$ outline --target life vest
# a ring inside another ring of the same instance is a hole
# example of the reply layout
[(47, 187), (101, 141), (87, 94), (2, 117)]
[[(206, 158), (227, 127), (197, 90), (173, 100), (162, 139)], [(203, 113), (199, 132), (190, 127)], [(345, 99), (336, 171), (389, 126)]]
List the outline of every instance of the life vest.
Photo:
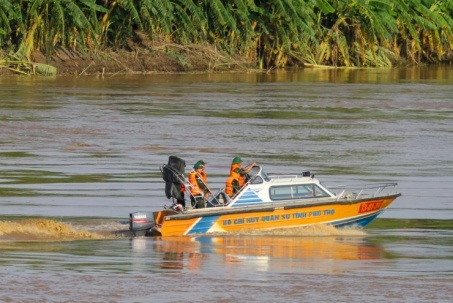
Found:
[(207, 176), (206, 172), (202, 171), (198, 173), (200, 175), (201, 179), (206, 186), (207, 184)]
[(202, 195), (202, 192), (200, 188), (199, 187), (197, 179), (197, 174), (195, 171), (191, 171), (193, 172), (189, 173), (188, 178), (191, 185), (190, 190), (191, 195), (193, 196), (197, 196)]
[(245, 182), (245, 177), (235, 171), (236, 169), (241, 167), (241, 164), (239, 163), (237, 164), (232, 164), (230, 170), (230, 177), (237, 180), (239, 184), (240, 187), (244, 186)]
[(227, 178), (224, 192), (229, 196), (232, 197), (234, 193), (233, 181), (236, 180), (231, 176)]

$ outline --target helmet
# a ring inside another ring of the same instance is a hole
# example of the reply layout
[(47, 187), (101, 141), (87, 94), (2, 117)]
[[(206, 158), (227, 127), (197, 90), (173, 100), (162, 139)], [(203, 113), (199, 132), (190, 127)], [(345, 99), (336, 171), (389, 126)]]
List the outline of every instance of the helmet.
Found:
[(240, 157), (235, 157), (232, 162), (232, 164), (236, 164), (241, 163), (243, 162)]
[(203, 164), (198, 161), (194, 166), (194, 167), (192, 168), (197, 169), (203, 168)]
[(196, 163), (201, 163), (203, 165), (208, 164), (202, 160), (200, 160)]

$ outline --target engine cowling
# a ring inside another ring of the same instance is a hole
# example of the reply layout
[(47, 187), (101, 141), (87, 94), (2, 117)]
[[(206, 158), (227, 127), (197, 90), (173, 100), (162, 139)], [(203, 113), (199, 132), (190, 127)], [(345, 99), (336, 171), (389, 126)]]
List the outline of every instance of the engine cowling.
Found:
[(155, 224), (154, 217), (152, 212), (148, 212), (140, 211), (142, 212), (138, 212), (130, 213), (129, 228), (129, 229), (134, 235), (135, 236), (145, 236), (148, 232)]

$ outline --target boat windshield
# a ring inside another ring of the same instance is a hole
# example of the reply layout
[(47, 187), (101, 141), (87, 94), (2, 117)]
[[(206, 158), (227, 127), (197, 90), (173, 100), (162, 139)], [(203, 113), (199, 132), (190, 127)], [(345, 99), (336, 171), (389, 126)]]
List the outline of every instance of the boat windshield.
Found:
[(254, 166), (248, 174), (252, 184), (258, 184), (263, 182), (263, 180), (266, 181), (270, 181), (270, 179), (268, 176), (260, 166)]

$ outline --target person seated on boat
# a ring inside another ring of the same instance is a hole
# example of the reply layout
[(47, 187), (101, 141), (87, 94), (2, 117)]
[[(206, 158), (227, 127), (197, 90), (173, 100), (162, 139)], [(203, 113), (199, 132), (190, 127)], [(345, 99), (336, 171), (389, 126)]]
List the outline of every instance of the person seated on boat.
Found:
[(192, 206), (196, 208), (202, 208), (206, 207), (206, 199), (210, 192), (207, 185), (204, 181), (202, 176), (203, 164), (198, 162), (193, 166), (194, 170), (188, 174), (188, 178), (190, 185), (190, 190)]
[(233, 196), (245, 185), (248, 174), (255, 165), (256, 167), (256, 161), (246, 167), (242, 167), (243, 160), (239, 157), (235, 157), (232, 162), (230, 169), (230, 175), (226, 182), (225, 193), (231, 197)]
[(226, 182), (224, 191), (226, 195), (231, 198), (232, 197), (242, 188), (239, 186), (239, 182), (235, 178), (230, 175), (227, 179)]
[(205, 170), (206, 166), (207, 163), (202, 160), (198, 160), (196, 164), (200, 164), (202, 165), (202, 169), (200, 173), (199, 173), (201, 177), (203, 182), (205, 183), (203, 184), (207, 184), (207, 175)]

